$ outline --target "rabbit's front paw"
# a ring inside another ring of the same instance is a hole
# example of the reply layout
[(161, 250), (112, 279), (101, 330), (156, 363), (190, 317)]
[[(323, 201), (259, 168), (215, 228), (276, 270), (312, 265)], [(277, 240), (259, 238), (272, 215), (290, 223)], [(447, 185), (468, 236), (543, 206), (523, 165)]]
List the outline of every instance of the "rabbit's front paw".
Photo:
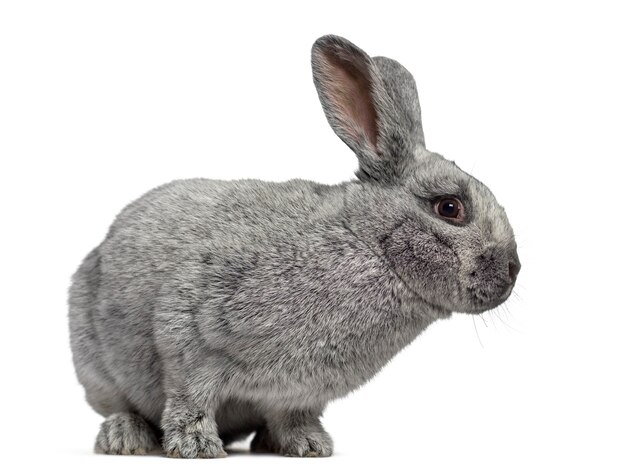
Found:
[(179, 395), (168, 399), (162, 419), (164, 434), (163, 447), (168, 457), (179, 458), (216, 458), (228, 456), (223, 448), (223, 444), (217, 433), (217, 426), (211, 412), (201, 410), (189, 404), (185, 398)]
[(153, 431), (144, 419), (140, 415), (129, 413), (116, 413), (109, 416), (102, 424), (98, 435), (96, 441), (94, 449), (96, 453), (122, 455), (145, 454), (158, 448), (157, 440)]
[(327, 457), (332, 455), (333, 451), (333, 443), (330, 435), (320, 428), (296, 428), (286, 431), (284, 431), (276, 437), (268, 436), (267, 445), (276, 452), (285, 456), (300, 457)]
[(280, 434), (280, 444), (270, 434), (266, 427), (258, 430), (251, 443), (251, 451), (257, 453), (278, 453), (285, 456), (302, 457), (324, 457), (331, 456), (333, 451), (333, 444), (329, 435), (324, 431), (315, 431), (307, 432), (300, 430)]
[(319, 420), (319, 410), (310, 410), (304, 409), (284, 412), (279, 410), (268, 415), (267, 426), (258, 430), (251, 444), (251, 450), (255, 452), (272, 452), (281, 454), (285, 456), (306, 457), (327, 457), (333, 454), (333, 443), (331, 437), (324, 429)]
[(333, 449), (332, 441), (329, 435), (325, 432), (312, 432), (307, 434), (303, 434), (283, 435), (282, 442), (280, 449), (280, 453), (286, 456), (305, 457), (327, 457), (332, 455)]
[(217, 437), (209, 435), (204, 435), (194, 432), (182, 433), (166, 436), (164, 446), (167, 456), (175, 458), (213, 458), (226, 457), (227, 455), (223, 448), (222, 441)]

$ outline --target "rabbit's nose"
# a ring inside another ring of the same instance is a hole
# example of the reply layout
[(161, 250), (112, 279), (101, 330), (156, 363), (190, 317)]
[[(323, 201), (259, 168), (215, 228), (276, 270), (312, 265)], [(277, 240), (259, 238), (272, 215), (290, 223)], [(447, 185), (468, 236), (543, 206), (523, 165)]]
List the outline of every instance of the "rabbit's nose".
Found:
[(521, 268), (521, 265), (516, 253), (515, 253), (513, 257), (510, 260), (508, 266), (508, 272), (511, 283), (514, 283)]

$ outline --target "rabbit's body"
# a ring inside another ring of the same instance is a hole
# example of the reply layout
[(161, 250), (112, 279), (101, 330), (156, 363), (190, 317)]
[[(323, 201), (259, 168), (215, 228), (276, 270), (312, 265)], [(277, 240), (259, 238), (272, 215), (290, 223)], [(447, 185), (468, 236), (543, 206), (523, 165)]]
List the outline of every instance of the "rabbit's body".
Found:
[(252, 449), (301, 456), (329, 456), (334, 448), (319, 419), (327, 403), (364, 383), (433, 321), (457, 312), (481, 312), (501, 304), (511, 293), (519, 268), (514, 236), (505, 214), (487, 187), (440, 156), (425, 149), (417, 91), (412, 76), (398, 62), (382, 57), (371, 58), (343, 38), (327, 36), (314, 43), (312, 59), (315, 84), (330, 125), (359, 158), (358, 180), (331, 186), (300, 180), (276, 183), (247, 180), (229, 182), (200, 179), (176, 181), (153, 190), (121, 211), (102, 244), (87, 257), (75, 275), (70, 294), (71, 341), (77, 373), (91, 405), (106, 417), (96, 441), (96, 450), (107, 453), (139, 453), (162, 447), (170, 457), (224, 457), (223, 444), (255, 432)]
[(211, 392), (216, 387), (226, 403), (216, 414), (218, 421), (224, 414), (224, 434), (250, 432), (262, 426), (263, 407), (323, 407), (329, 400), (342, 396), (362, 384), (433, 320), (446, 314), (416, 297), (375, 253), (351, 232), (345, 208), (350, 188), (364, 187), (356, 182), (329, 186), (298, 180), (282, 183), (252, 181), (224, 182), (198, 179), (173, 182), (150, 192), (126, 208), (116, 220), (104, 242), (88, 256), (75, 277), (71, 293), (71, 323), (75, 363), (91, 403), (103, 416), (122, 411), (138, 412), (158, 427), (165, 404), (165, 387), (170, 381), (207, 380), (197, 392)]

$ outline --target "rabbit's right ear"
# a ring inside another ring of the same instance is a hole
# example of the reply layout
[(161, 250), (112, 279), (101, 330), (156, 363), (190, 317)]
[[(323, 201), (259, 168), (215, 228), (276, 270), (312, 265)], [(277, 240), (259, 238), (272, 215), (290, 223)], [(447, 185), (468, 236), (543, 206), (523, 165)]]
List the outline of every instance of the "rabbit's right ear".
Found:
[[(423, 135), (419, 118), (419, 102), (416, 107), (418, 115), (415, 120), (411, 109), (402, 104), (402, 100), (414, 97), (417, 102), (417, 92), (412, 96), (404, 94), (398, 87), (404, 88), (407, 83), (398, 73), (397, 64), (391, 60), (376, 58), (376, 62), (359, 48), (343, 38), (331, 34), (318, 39), (314, 44), (312, 50), (313, 79), (324, 111), (331, 126), (339, 137), (354, 151), (359, 160), (359, 169), (356, 174), (359, 179), (388, 184), (399, 183), (408, 163), (414, 160), (416, 148), (423, 145)], [(411, 78), (409, 73), (400, 66)]]

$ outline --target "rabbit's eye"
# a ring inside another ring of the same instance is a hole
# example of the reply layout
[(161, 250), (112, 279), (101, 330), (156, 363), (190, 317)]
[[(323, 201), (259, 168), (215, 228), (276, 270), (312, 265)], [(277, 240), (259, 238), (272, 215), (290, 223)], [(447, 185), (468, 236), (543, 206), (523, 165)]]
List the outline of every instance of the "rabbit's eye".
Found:
[(452, 197), (448, 197), (437, 200), (435, 204), (435, 212), (441, 217), (459, 222), (464, 220), (465, 217), (464, 212), (464, 208), (462, 203), (459, 199)]

